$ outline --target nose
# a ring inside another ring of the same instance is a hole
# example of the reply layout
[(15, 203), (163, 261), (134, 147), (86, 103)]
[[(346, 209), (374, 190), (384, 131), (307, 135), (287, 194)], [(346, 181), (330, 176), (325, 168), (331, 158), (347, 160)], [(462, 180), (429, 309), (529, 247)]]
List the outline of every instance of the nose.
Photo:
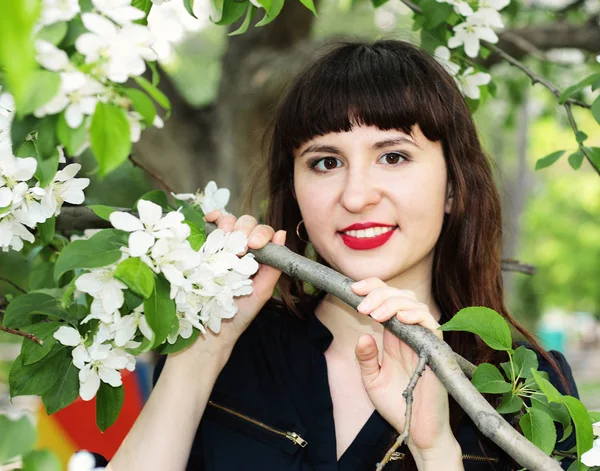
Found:
[(347, 176), (345, 186), (342, 191), (340, 202), (345, 209), (352, 213), (359, 213), (373, 205), (375, 205), (381, 200), (381, 193), (374, 178), (369, 173), (367, 169), (354, 168), (347, 172)]

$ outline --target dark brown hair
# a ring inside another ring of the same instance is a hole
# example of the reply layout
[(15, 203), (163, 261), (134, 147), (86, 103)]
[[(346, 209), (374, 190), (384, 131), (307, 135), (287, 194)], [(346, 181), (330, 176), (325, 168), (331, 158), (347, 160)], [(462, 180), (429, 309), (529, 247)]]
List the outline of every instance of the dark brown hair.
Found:
[[(281, 102), (275, 117), (268, 159), (268, 204), (265, 222), (275, 228), (287, 230), (287, 247), (303, 255), (308, 245), (296, 236), (296, 226), (302, 218), (293, 192), (294, 151), (313, 137), (333, 132), (348, 132), (357, 124), (376, 126), (382, 130), (397, 129), (409, 134), (417, 123), (427, 139), (441, 142), (453, 195), (452, 211), (445, 218), (440, 236), (435, 249), (432, 284), (433, 296), (443, 314), (440, 323), (444, 323), (462, 308), (470, 306), (486, 306), (500, 313), (556, 370), (567, 387), (566, 382), (556, 363), (509, 313), (505, 305), (501, 269), (501, 249), (502, 227), (500, 198), (493, 180), (490, 163), (482, 148), (468, 106), (454, 80), (432, 56), (412, 44), (395, 40), (385, 40), (372, 43), (346, 42), (339, 44), (317, 60), (296, 78)], [(507, 360), (467, 332), (446, 332), (445, 339), (455, 351), (476, 364), (487, 362), (497, 363)], [(308, 301), (314, 294), (305, 293), (302, 282), (283, 276), (278, 287), (280, 297), (294, 313), (301, 315), (295, 304)], [(455, 402), (451, 400), (451, 421), (455, 432), (462, 412)]]

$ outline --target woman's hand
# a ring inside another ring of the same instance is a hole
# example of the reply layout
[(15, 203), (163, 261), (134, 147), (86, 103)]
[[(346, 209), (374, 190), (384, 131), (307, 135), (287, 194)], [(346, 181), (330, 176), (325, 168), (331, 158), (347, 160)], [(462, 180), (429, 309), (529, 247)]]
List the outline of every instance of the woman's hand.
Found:
[[(254, 291), (249, 295), (236, 297), (235, 301), (238, 307), (238, 312), (230, 319), (223, 319), (223, 325), (220, 333), (216, 335), (211, 332), (194, 345), (203, 344), (197, 348), (209, 351), (221, 350), (230, 351), (238, 339), (264, 305), (271, 297), (276, 284), (282, 272), (267, 265), (260, 264), (258, 271), (254, 276), (252, 286)], [(285, 245), (286, 232), (282, 230), (275, 232), (272, 227), (258, 224), (256, 219), (249, 215), (243, 215), (238, 219), (230, 214), (222, 214), (218, 210), (205, 214), (205, 221), (214, 223), (225, 232), (240, 231), (248, 236), (248, 247), (254, 249), (260, 249), (270, 242), (280, 245)]]
[[(355, 352), (360, 365), (363, 383), (371, 401), (380, 414), (400, 433), (404, 430), (406, 403), (402, 395), (408, 384), (418, 362), (418, 355), (405, 343), (385, 328), (383, 338), (383, 357), (380, 365), (378, 347), (372, 336), (364, 335), (359, 338)], [(428, 366), (414, 389), (411, 422), (408, 445), (417, 462), (446, 454), (460, 449), (450, 429), (448, 397), (447, 391)], [(419, 302), (413, 292), (390, 287), (377, 278), (369, 278), (350, 286), (356, 294), (366, 296), (357, 309), (362, 314), (369, 315), (378, 322), (383, 322), (395, 316), (404, 324), (419, 324), (429, 329), (442, 340), (442, 332), (438, 330), (439, 324), (432, 316), (427, 305)]]

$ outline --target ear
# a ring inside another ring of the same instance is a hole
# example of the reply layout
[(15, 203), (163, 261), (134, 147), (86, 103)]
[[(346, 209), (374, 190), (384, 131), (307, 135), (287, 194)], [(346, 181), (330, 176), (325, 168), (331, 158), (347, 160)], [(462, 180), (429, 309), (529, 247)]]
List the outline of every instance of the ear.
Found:
[(447, 186), (446, 197), (445, 207), (444, 210), (446, 214), (450, 214), (452, 208), (453, 202), (453, 190), (451, 182), (448, 182)]

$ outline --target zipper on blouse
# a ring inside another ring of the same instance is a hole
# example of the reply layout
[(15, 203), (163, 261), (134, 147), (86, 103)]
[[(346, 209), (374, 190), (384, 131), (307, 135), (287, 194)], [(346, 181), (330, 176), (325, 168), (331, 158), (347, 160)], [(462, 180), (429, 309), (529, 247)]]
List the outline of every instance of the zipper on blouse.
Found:
[(463, 460), (466, 460), (483, 461), (488, 462), (497, 462), (500, 460), (496, 457), (487, 457), (479, 455), (467, 454), (463, 454), (462, 457)]
[(295, 444), (303, 448), (307, 446), (307, 441), (303, 439), (300, 435), (295, 432), (287, 431), (280, 430), (265, 424), (246, 415), (221, 405), (209, 400), (208, 403), (209, 405), (224, 411), (233, 415), (239, 418), (271, 432), (286, 438), (291, 441)]

